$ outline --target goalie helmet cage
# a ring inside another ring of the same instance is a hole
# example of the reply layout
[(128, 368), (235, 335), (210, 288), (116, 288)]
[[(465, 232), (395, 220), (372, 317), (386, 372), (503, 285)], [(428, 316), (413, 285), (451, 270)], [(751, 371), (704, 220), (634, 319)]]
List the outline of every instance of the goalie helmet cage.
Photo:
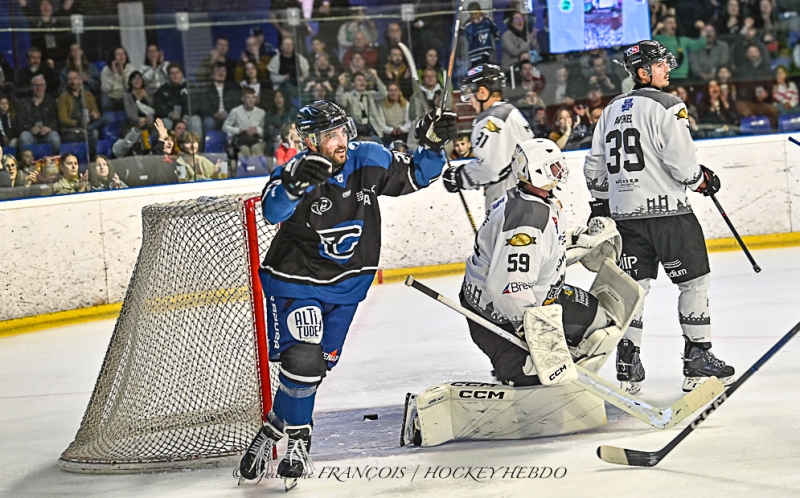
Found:
[(142, 211), (142, 244), (103, 364), (76, 438), (58, 459), (60, 469), (86, 473), (127, 473), (233, 465), (245, 450), (271, 408), (272, 397), (277, 386), (277, 363), (268, 363), (264, 299), (258, 275), (259, 264), (277, 230), (262, 218), (259, 198), (211, 197), (145, 206)]

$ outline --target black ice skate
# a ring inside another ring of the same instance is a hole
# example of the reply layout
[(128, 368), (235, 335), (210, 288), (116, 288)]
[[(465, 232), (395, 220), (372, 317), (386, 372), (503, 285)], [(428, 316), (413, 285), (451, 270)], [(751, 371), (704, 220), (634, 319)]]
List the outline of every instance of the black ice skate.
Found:
[(617, 379), (622, 383), (620, 387), (630, 394), (635, 394), (640, 391), (642, 382), (645, 378), (645, 371), (640, 359), (640, 348), (635, 346), (633, 342), (627, 339), (621, 339), (617, 346)]
[(417, 416), (417, 395), (411, 393), (407, 393), (406, 398), (403, 425), (401, 429), (401, 437), (400, 446), (413, 445), (420, 446), (422, 441), (421, 437), (421, 433), (419, 425), (419, 420)]
[(295, 487), (299, 478), (308, 477), (312, 477), (315, 470), (312, 462), (308, 454), (311, 442), (311, 425), (303, 425), (301, 426), (285, 426), (284, 430), (288, 438), (288, 445), (287, 452), (283, 459), (278, 466), (277, 475), (284, 478), (284, 483), (286, 492)]
[(683, 392), (690, 392), (709, 377), (714, 376), (718, 378), (724, 386), (728, 386), (735, 381), (734, 377), (735, 371), (733, 367), (728, 365), (723, 361), (719, 359), (710, 351), (711, 347), (711, 342), (691, 342), (685, 337), (685, 348), (683, 356), (684, 365), (683, 370), (685, 378), (683, 385)]
[(252, 441), (250, 446), (241, 461), (238, 471), (234, 471), (234, 477), (239, 477), (239, 484), (245, 481), (263, 477), (266, 474), (272, 474), (272, 467), (273, 449), (277, 443), (284, 435), (269, 422), (265, 422)]

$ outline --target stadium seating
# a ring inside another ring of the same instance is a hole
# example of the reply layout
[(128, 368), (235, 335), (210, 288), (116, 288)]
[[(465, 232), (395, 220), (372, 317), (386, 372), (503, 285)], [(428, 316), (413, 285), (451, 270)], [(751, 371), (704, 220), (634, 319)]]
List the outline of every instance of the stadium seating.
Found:
[(800, 130), (800, 114), (792, 114), (790, 115), (784, 115), (780, 116), (779, 121), (779, 132), (788, 132)]
[(74, 154), (78, 159), (79, 165), (83, 166), (88, 165), (89, 161), (88, 148), (86, 142), (73, 142), (69, 143), (61, 143), (59, 154), (63, 155), (67, 153)]
[(740, 119), (740, 130), (741, 134), (745, 135), (766, 134), (772, 131), (769, 119), (765, 116), (755, 115)]
[(40, 159), (44, 157), (51, 156), (53, 155), (51, 145), (44, 143), (46, 144), (35, 144), (24, 146), (24, 149), (32, 151), (36, 160)]
[(222, 131), (208, 131), (205, 136), (205, 147), (204, 151), (207, 153), (224, 153), (227, 142), (227, 134)]
[(112, 148), (115, 141), (114, 139), (104, 139), (98, 140), (97, 149), (97, 155), (103, 155), (110, 158), (112, 153)]

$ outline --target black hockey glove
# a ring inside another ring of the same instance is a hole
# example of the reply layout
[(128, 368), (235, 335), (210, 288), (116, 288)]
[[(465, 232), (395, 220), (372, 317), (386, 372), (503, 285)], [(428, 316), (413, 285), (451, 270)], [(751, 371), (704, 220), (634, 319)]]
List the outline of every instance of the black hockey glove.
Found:
[(704, 165), (700, 165), (701, 170), (705, 180), (705, 187), (699, 188), (698, 187), (697, 192), (701, 193), (706, 196), (710, 196), (716, 194), (720, 190), (721, 186), (721, 182), (718, 176), (716, 176), (714, 172), (705, 166)]
[(291, 161), (284, 166), (281, 175), (281, 180), (284, 187), (289, 194), (295, 197), (300, 197), (309, 186), (314, 186), (322, 184), (332, 175), (333, 169), (332, 163), (321, 155), (309, 154)]
[(446, 190), (451, 193), (456, 193), (463, 188), (462, 183), (462, 176), (461, 171), (462, 167), (450, 167), (445, 170), (442, 175), (443, 184)]
[(608, 199), (596, 199), (589, 202), (591, 212), (589, 220), (596, 217), (604, 217), (611, 218), (611, 213)]
[(420, 145), (428, 149), (436, 152), (440, 152), (448, 141), (455, 139), (457, 134), (456, 113), (450, 110), (446, 110), (442, 112), (441, 116), (437, 117), (437, 111), (432, 111), (419, 120), (415, 127), (415, 135)]

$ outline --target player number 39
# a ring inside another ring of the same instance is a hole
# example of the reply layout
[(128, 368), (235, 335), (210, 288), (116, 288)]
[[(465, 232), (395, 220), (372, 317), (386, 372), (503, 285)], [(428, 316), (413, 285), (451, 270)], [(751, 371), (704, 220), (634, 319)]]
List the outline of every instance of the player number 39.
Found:
[[(608, 153), (613, 157), (614, 162), (607, 163), (607, 169), (610, 174), (617, 174), (620, 170), (621, 162), (625, 170), (629, 172), (639, 171), (643, 170), (645, 166), (644, 155), (640, 141), (640, 132), (634, 128), (627, 128), (623, 131), (617, 130), (612, 130), (606, 135), (605, 142), (608, 144), (614, 142)], [(624, 155), (636, 155), (636, 162), (632, 162), (628, 159), (622, 160), (621, 148), (624, 149)]]

